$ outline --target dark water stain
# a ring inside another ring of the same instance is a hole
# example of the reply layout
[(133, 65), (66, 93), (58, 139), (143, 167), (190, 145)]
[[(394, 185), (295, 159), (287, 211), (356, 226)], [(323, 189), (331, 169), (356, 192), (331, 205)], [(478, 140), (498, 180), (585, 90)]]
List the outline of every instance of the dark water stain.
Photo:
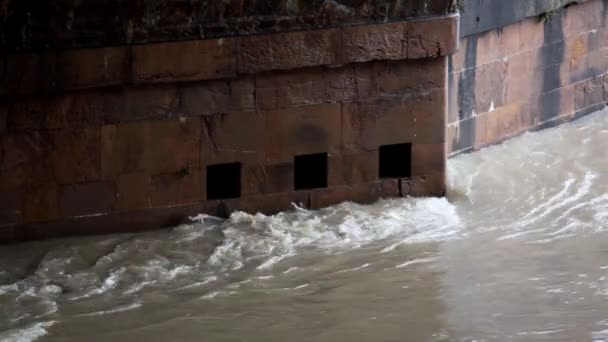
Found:
[[(559, 89), (561, 85), (560, 72), (560, 67), (564, 60), (564, 56), (565, 50), (564, 45), (563, 18), (564, 10), (559, 10), (551, 19), (544, 22), (544, 45), (539, 56), (539, 64), (543, 66), (542, 77), (542, 91), (547, 92), (555, 89)], [(558, 90), (553, 92), (541, 95), (539, 99), (539, 109), (538, 118), (541, 123), (558, 117), (561, 111), (561, 94)]]
[(300, 143), (307, 144), (311, 143), (314, 144), (322, 144), (326, 143), (328, 139), (327, 134), (323, 128), (315, 125), (309, 124), (302, 124), (293, 129), (292, 134), (296, 141)]

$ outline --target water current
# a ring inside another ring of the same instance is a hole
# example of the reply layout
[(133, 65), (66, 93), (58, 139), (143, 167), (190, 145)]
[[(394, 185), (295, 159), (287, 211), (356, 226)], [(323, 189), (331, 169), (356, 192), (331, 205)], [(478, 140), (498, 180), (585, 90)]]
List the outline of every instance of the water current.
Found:
[(608, 341), (608, 110), (543, 132), (529, 133), (505, 143), (449, 160), (449, 198), (382, 200), (366, 207), (348, 202), (316, 212), (299, 208), (274, 216), (234, 213), (227, 221), (200, 215), (193, 223), (158, 232), (47, 241), (0, 247), (0, 341), (15, 341), (453, 341)]

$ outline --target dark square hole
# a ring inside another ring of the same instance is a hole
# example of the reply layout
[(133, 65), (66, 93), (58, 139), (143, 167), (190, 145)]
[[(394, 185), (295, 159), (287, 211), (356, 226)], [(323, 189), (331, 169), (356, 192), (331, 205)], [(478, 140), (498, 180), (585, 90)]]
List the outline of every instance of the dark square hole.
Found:
[(229, 163), (227, 164), (208, 165), (206, 169), (207, 173), (206, 183), (207, 187), (207, 199), (210, 200), (237, 198), (241, 197), (241, 163)]
[(380, 146), (379, 151), (379, 178), (407, 178), (411, 177), (411, 163), (412, 147), (410, 143), (406, 143), (404, 144), (400, 144)]
[(327, 187), (327, 153), (320, 154), (302, 155), (294, 157), (294, 186), (295, 190), (302, 190), (319, 188), (323, 188)]

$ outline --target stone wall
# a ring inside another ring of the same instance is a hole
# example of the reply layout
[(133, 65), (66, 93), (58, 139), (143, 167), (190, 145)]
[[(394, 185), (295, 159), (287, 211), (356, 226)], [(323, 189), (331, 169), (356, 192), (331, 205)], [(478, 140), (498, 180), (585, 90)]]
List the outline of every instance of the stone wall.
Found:
[(111, 46), (118, 45), (187, 40), (279, 32), (283, 32), (396, 21), (442, 15), (454, 11), (453, 0), (77, 0), (0, 0), (0, 51), (22, 51)]
[(458, 16), (443, 16), (421, 20), (283, 33), (138, 45), (7, 54), (5, 58), (0, 93), (0, 241), (12, 241), (68, 235), (134, 231), (176, 225), (192, 214), (205, 213), (224, 216), (234, 210), (273, 213), (290, 208), (293, 201), (309, 208), (318, 208), (348, 200), (365, 203), (383, 197), (410, 195), (443, 195), (445, 188), (447, 93), (447, 56), (457, 50)]
[(468, 35), (461, 39), (461, 50), (449, 59), (449, 115), (448, 138), (449, 150), (452, 155), (473, 150), (499, 142), (527, 131), (540, 129), (564, 122), (603, 108), (608, 100), (608, 50), (608, 1), (592, 0), (560, 8), (502, 27)]

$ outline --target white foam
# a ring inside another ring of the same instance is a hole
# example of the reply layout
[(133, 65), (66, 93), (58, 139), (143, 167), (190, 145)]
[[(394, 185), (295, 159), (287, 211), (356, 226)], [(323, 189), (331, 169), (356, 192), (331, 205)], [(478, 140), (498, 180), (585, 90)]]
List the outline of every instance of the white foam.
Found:
[(15, 329), (9, 330), (5, 332), (0, 332), (0, 340), (4, 342), (31, 342), (37, 340), (43, 336), (47, 335), (48, 331), (47, 329), (54, 325), (57, 321), (48, 321), (46, 322), (39, 322), (31, 325), (26, 328), (20, 329)]

